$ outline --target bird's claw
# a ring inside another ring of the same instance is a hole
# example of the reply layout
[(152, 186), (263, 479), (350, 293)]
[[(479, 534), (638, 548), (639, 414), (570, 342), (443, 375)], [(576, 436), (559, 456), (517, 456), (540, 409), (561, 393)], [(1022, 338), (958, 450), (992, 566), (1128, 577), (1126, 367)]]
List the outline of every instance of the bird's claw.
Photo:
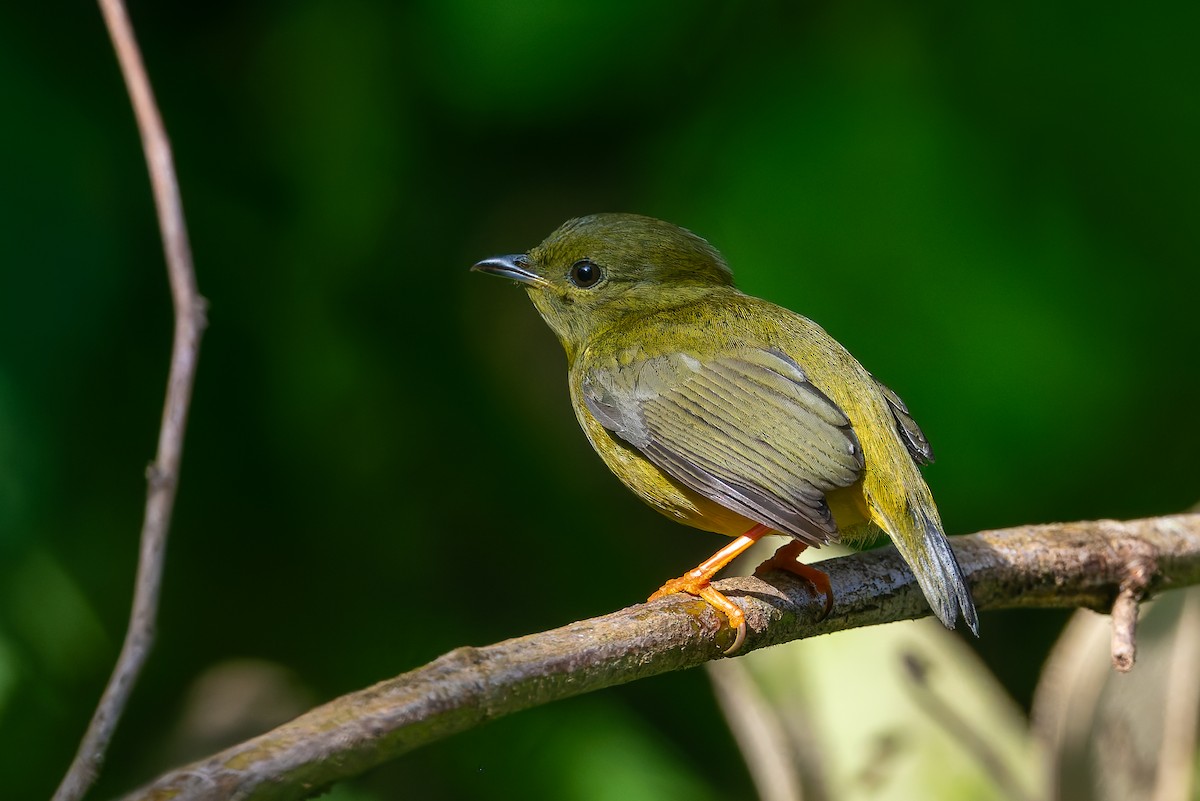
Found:
[(701, 598), (726, 616), (729, 625), (735, 632), (734, 642), (722, 653), (727, 656), (735, 654), (744, 644), (747, 631), (745, 616), (741, 609), (707, 581), (690, 574), (667, 581), (650, 596), (648, 602), (674, 594), (685, 594)]
[(797, 541), (792, 541), (779, 548), (775, 554), (756, 568), (753, 575), (760, 577), (772, 570), (782, 570), (788, 572), (806, 582), (813, 593), (824, 597), (824, 608), (817, 622), (825, 620), (832, 611), (834, 600), (830, 579), (826, 573), (810, 565), (798, 561), (799, 554), (805, 550), (806, 545)]
[(723, 656), (732, 656), (738, 651), (744, 643), (747, 629), (744, 618), (737, 625), (735, 629), (735, 638), (733, 642), (728, 648), (723, 651)]

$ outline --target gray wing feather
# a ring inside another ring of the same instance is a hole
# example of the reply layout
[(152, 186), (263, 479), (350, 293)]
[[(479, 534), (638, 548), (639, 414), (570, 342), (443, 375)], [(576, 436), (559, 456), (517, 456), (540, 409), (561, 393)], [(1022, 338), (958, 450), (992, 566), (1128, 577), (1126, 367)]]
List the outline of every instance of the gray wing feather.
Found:
[(847, 416), (826, 395), (809, 382), (801, 367), (779, 350), (744, 349), (700, 361), (685, 354), (670, 354), (626, 364), (611, 363), (588, 371), (581, 384), (584, 401), (598, 421), (682, 485), (742, 515), (815, 545), (830, 541), (837, 531), (824, 494), (855, 482), (863, 469), (862, 452)]
[(894, 418), (897, 430), (914, 460), (919, 465), (931, 464), (934, 460), (933, 451), (927, 439), (913, 417), (910, 414), (906, 405), (898, 395), (885, 385), (872, 377), (886, 400)]

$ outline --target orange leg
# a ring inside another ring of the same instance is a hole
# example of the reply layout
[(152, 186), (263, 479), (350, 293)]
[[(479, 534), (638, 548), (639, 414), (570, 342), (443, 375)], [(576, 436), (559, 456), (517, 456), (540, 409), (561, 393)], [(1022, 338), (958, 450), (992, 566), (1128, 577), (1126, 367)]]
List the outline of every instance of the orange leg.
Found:
[(774, 555), (756, 568), (755, 575), (760, 576), (764, 573), (774, 569), (783, 570), (792, 573), (808, 582), (814, 590), (825, 596), (825, 607), (820, 619), (825, 619), (832, 610), (833, 596), (829, 578), (827, 574), (809, 565), (799, 562), (798, 558), (808, 546), (804, 543), (797, 540), (792, 540), (778, 549)]
[(653, 600), (675, 593), (684, 593), (700, 597), (725, 614), (731, 627), (736, 630), (735, 641), (724, 653), (730, 655), (736, 652), (744, 642), (746, 631), (745, 617), (743, 611), (710, 584), (713, 576), (765, 535), (772, 531), (769, 527), (758, 524), (685, 575), (668, 581), (648, 599)]

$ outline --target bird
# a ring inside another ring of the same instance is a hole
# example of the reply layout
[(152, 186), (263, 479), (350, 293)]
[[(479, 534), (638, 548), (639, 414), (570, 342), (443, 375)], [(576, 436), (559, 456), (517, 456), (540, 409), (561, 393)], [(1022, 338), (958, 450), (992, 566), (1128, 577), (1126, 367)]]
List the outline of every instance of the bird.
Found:
[(929, 442), (900, 397), (872, 375), (818, 324), (795, 312), (737, 290), (725, 258), (703, 238), (670, 222), (628, 213), (600, 213), (569, 220), (527, 253), (490, 257), (473, 265), (472, 270), (517, 281), (562, 345), (567, 357), (570, 398), (577, 419), (593, 448), (618, 479), (654, 509), (681, 524), (736, 538), (695, 569), (665, 583), (650, 599), (681, 592), (702, 598), (724, 613), (735, 636), (725, 654), (737, 653), (746, 638), (744, 611), (711, 584), (715, 574), (764, 535), (775, 533), (791, 539), (757, 571), (781, 567), (804, 577), (826, 596), (826, 615), (834, 602), (827, 575), (796, 560), (802, 550), (835, 542), (860, 546), (884, 532), (910, 567), (934, 614), (950, 629), (960, 616), (978, 637), (978, 618), (966, 579), (950, 547), (931, 492), (919, 469), (934, 459)]

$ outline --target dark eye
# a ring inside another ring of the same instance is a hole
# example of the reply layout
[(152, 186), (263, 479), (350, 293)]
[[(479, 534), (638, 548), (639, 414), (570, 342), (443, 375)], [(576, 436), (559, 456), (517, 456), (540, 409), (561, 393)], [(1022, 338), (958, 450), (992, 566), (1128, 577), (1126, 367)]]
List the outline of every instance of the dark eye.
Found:
[(583, 289), (591, 288), (601, 281), (604, 277), (603, 269), (588, 259), (584, 259), (574, 263), (569, 270), (568, 277), (572, 284)]

